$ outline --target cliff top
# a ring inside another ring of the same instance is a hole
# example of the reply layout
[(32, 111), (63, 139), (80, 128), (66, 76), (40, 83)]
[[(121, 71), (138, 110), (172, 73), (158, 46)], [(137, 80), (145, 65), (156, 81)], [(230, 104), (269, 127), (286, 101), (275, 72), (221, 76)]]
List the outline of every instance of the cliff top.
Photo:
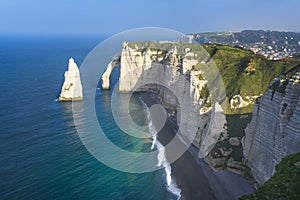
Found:
[(192, 60), (193, 59), (200, 61), (195, 65), (193, 66), (192, 71), (198, 71), (209, 64), (212, 60), (216, 64), (222, 76), (226, 90), (226, 94), (228, 103), (227, 113), (250, 113), (252, 110), (252, 104), (249, 105), (242, 108), (234, 109), (235, 110), (230, 109), (230, 101), (235, 95), (239, 95), (244, 99), (256, 98), (265, 92), (274, 78), (288, 71), (300, 63), (300, 61), (291, 59), (273, 60), (267, 60), (264, 56), (255, 54), (251, 51), (236, 47), (217, 44), (194, 44), (175, 42), (157, 42), (149, 41), (147, 42), (131, 42), (126, 45), (131, 48), (144, 53), (149, 50), (152, 52), (157, 52), (158, 56), (163, 57), (168, 53), (173, 53), (182, 59)]

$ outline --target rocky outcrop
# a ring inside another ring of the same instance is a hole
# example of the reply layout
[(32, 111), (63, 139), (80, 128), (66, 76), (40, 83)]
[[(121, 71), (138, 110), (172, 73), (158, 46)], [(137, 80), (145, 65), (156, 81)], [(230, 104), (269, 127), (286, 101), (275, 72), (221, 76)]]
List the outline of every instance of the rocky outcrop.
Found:
[(70, 58), (69, 61), (68, 66), (68, 70), (65, 72), (64, 77), (65, 78), (61, 91), (60, 95), (58, 100), (61, 101), (82, 100), (83, 96), (82, 91), (82, 85), (81, 83), (79, 70), (77, 64), (75, 63), (73, 58)]
[(110, 76), (115, 67), (118, 67), (120, 64), (120, 56), (122, 55), (118, 54), (114, 56), (112, 60), (108, 65), (105, 71), (102, 76), (102, 89), (109, 89), (110, 87)]
[[(128, 92), (133, 91), (134, 88), (141, 89), (136, 87), (140, 80), (139, 86), (148, 81), (156, 82), (160, 80), (159, 77), (163, 78), (163, 74), (161, 75), (159, 74), (161, 69), (153, 67), (155, 64), (159, 64), (159, 62), (163, 60), (165, 56), (162, 51), (154, 50), (147, 48), (142, 50), (138, 48), (130, 48), (127, 42), (123, 42), (123, 48), (121, 54), (120, 71), (119, 88), (119, 92)], [(179, 58), (175, 56), (176, 52), (174, 52), (174, 56), (170, 54), (168, 58), (171, 66), (173, 66), (179, 63)], [(144, 73), (152, 74), (152, 76), (147, 75)], [(160, 76), (153, 77), (157, 75)], [(169, 73), (169, 71), (165, 73)]]
[[(211, 95), (201, 92), (205, 89), (208, 90), (207, 86), (208, 81), (203, 78), (203, 70), (192, 71), (192, 68), (199, 63), (199, 58), (197, 61), (197, 55), (192, 52), (190, 48), (180, 49), (180, 53), (175, 44), (164, 44), (170, 48), (164, 49), (149, 47), (141, 47), (125, 42), (122, 49), (120, 61), (120, 75), (118, 88), (119, 92), (145, 91), (151, 91), (157, 93), (160, 100), (163, 105), (171, 114), (175, 114), (180, 121), (180, 128), (179, 132), (183, 140), (194, 145), (199, 148), (199, 157), (205, 157), (211, 150), (219, 138), (221, 132), (226, 121), (222, 108), (219, 104), (211, 103)], [(107, 78), (109, 74), (104, 74), (102, 80)], [(178, 112), (182, 108), (187, 109), (183, 112)], [(107, 71), (112, 72), (109, 68)], [(103, 88), (106, 89), (107, 85)]]
[(206, 137), (200, 138), (202, 139), (199, 147), (199, 157), (205, 157), (212, 149), (218, 140), (226, 122), (226, 120), (225, 115), (221, 106), (217, 103), (215, 103), (212, 110), (210, 118), (210, 122), (207, 129), (206, 133)]
[(300, 73), (297, 73), (289, 78), (281, 77), (274, 80), (264, 95), (255, 102), (253, 110), (253, 117), (251, 122), (245, 130), (246, 134), (242, 141), (243, 147), (243, 153), (247, 164), (251, 169), (253, 176), (259, 184), (262, 184), (268, 180), (273, 174), (275, 170), (275, 166), (286, 156), (300, 151), (300, 83)]
[(249, 105), (249, 103), (243, 100), (243, 98), (239, 95), (235, 95), (230, 101), (230, 105), (231, 109), (234, 109), (244, 107)]

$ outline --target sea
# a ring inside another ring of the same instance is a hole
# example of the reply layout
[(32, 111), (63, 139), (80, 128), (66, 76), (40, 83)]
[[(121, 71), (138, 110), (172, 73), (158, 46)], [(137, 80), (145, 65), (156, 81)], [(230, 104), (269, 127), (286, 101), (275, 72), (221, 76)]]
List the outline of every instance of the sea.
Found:
[[(79, 66), (91, 50), (107, 37), (49, 36), (0, 36), (0, 139), (0, 199), (121, 199), (180, 199), (180, 189), (171, 173), (171, 168), (164, 156), (164, 148), (156, 139), (156, 132), (152, 125), (149, 110), (142, 101), (138, 94), (133, 94), (130, 103), (134, 110), (133, 117), (136, 123), (148, 125), (151, 138), (147, 139), (133, 137), (122, 133), (114, 121), (111, 110), (108, 105), (112, 99), (112, 91), (102, 91), (99, 87), (95, 95), (95, 109), (99, 120), (107, 137), (121, 148), (135, 152), (145, 152), (158, 148), (157, 162), (164, 167), (156, 171), (144, 173), (131, 173), (119, 171), (111, 168), (100, 162), (89, 153), (81, 141), (74, 124), (71, 102), (61, 102), (57, 101), (64, 78), (64, 73), (67, 69), (68, 58), (73, 57)], [(115, 85), (118, 79), (119, 72), (117, 68), (112, 75), (111, 84)], [(122, 104), (122, 93), (117, 99)]]

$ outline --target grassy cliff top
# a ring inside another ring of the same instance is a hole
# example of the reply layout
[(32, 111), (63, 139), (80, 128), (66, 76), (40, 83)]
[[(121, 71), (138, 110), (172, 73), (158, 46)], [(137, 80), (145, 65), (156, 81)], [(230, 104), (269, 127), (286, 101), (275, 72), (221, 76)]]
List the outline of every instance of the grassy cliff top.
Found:
[[(176, 48), (179, 56), (184, 57), (188, 52), (192, 52), (195, 56), (186, 56), (186, 58), (191, 59), (199, 60), (199, 63), (192, 68), (193, 71), (207, 69), (203, 71), (209, 71), (209, 65), (215, 63), (222, 77), (225, 86), (227, 101), (228, 101), (235, 95), (240, 95), (244, 98), (247, 96), (261, 96), (267, 89), (274, 78), (284, 73), (300, 63), (300, 60), (287, 59), (274, 61), (266, 59), (264, 56), (255, 54), (251, 51), (242, 49), (242, 48), (216, 44), (193, 44), (173, 42), (160, 43), (156, 42), (132, 42), (128, 44), (130, 48), (138, 49), (143, 51), (149, 48), (153, 51), (159, 51), (165, 53)], [(240, 113), (251, 112), (252, 106), (248, 108), (241, 108), (231, 112), (235, 113)], [(204, 77), (205, 79), (205, 72)]]
[(300, 152), (286, 157), (276, 166), (276, 171), (274, 175), (254, 193), (250, 195), (243, 196), (241, 199), (300, 199), (300, 189), (299, 191), (300, 185)]
[(210, 44), (202, 46), (208, 51), (223, 77), (224, 85), (225, 83), (226, 93), (229, 98), (234, 95), (239, 94), (244, 97), (248, 95), (249, 96), (255, 96), (263, 94), (266, 90), (273, 79), (279, 75), (284, 73), (296, 65), (300, 63), (300, 61), (292, 60), (281, 60), (277, 61), (269, 60), (264, 57), (260, 55), (257, 55), (250, 51), (241, 49), (240, 48), (221, 45)]
[(162, 42), (162, 43), (150, 41), (145, 41), (147, 42), (132, 42), (128, 43), (128, 46), (133, 49), (136, 49), (143, 52), (144, 51), (149, 48), (153, 51), (161, 51), (165, 53), (168, 52), (172, 51), (175, 47), (176, 45), (177, 53), (177, 54), (182, 56), (185, 55), (187, 47), (188, 48), (194, 53), (197, 54), (196, 58), (199, 59), (203, 58), (204, 56), (208, 56), (207, 52), (204, 49), (201, 44), (193, 44), (177, 42)]

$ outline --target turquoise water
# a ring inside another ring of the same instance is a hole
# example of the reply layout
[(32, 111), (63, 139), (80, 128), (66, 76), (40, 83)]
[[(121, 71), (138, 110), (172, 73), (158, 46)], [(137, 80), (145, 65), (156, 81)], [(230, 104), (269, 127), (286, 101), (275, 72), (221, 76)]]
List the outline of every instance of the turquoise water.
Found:
[[(166, 176), (163, 169), (155, 172), (140, 174), (127, 173), (114, 170), (102, 164), (89, 153), (81, 142), (75, 128), (72, 115), (72, 106), (70, 102), (59, 102), (55, 101), (59, 94), (69, 57), (73, 57), (80, 66), (86, 55), (104, 38), (31, 37), (0, 37), (0, 97), (1, 101), (0, 108), (0, 125), (1, 129), (0, 140), (0, 199), (169, 199), (176, 198), (166, 190)], [(117, 145), (131, 151), (146, 151), (152, 146), (150, 141), (126, 136), (114, 123), (109, 106), (111, 92), (98, 90), (96, 94), (96, 111), (107, 137)], [(131, 105), (136, 111), (133, 117), (137, 123), (143, 124), (147, 122), (142, 103), (136, 95), (131, 99)], [(113, 83), (117, 80), (118, 71), (114, 71), (113, 76)]]

